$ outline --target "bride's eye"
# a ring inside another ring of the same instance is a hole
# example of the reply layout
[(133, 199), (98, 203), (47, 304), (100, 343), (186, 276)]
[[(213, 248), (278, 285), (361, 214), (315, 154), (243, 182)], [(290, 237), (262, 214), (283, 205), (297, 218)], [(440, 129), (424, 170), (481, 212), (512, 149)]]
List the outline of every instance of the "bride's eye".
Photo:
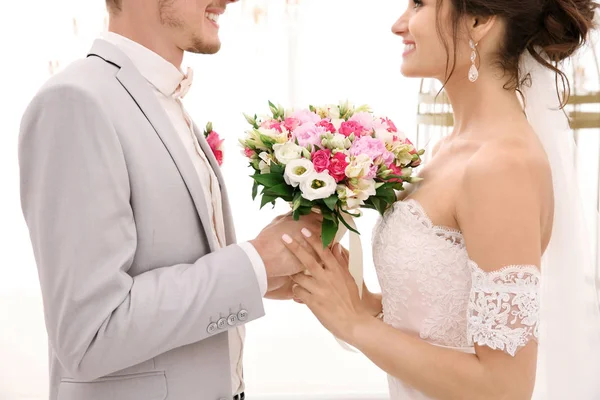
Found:
[(412, 0), (413, 6), (414, 4), (413, 8), (416, 9), (417, 9), (423, 6), (423, 1), (421, 0)]

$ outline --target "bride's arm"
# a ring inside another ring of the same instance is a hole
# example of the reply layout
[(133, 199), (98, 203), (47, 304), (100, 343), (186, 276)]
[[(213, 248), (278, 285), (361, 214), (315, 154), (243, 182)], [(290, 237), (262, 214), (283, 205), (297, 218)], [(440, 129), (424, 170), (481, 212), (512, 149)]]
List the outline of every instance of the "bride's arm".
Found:
[[(352, 279), (343, 268), (329, 267), (333, 264), (330, 260), (324, 270), (319, 264), (312, 265), (312, 277), (296, 276), (296, 280), (301, 286), (295, 290), (296, 295), (307, 304), (323, 324), (338, 337), (359, 349), (383, 370), (430, 396), (440, 399), (529, 399), (534, 387), (537, 346), (531, 335), (525, 336), (521, 334), (515, 355), (483, 345), (475, 345), (476, 354), (468, 354), (431, 345), (417, 338), (408, 335), (370, 316), (356, 297), (356, 286), (352, 287)], [(546, 163), (525, 153), (518, 157), (511, 149), (511, 153), (498, 155), (496, 151), (474, 158), (468, 168), (457, 212), (470, 257), (479, 265), (482, 275), (506, 266), (517, 264), (540, 265), (543, 219), (552, 208), (551, 184)], [(511, 325), (520, 315), (507, 314), (504, 327), (497, 321), (492, 326), (500, 329), (495, 333), (481, 324), (474, 339), (481, 344), (486, 334), (493, 340), (496, 333), (504, 332), (506, 338), (517, 338), (516, 326)], [(474, 303), (481, 304), (481, 293), (471, 293), (475, 297), (470, 306), (468, 323), (477, 325), (478, 313), (474, 311)], [(534, 288), (529, 296), (535, 300), (536, 296)], [(294, 252), (298, 247), (293, 243), (289, 246)], [(496, 346), (502, 342), (501, 334), (497, 339)], [(326, 261), (330, 257), (324, 252), (322, 258)], [(516, 310), (505, 303), (508, 307), (507, 313)], [(312, 236), (308, 241), (318, 243)], [(495, 300), (501, 303), (502, 295)], [(305, 257), (298, 249), (299, 257)]]

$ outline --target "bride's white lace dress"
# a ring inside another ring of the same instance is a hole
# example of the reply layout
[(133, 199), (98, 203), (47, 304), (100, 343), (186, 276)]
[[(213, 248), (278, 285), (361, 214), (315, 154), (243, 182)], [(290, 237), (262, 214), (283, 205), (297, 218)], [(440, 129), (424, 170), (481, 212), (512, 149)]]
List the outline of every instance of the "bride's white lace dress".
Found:
[[(378, 222), (373, 233), (373, 256), (383, 297), (383, 318), (386, 323), (435, 345), (447, 347), (466, 352), (474, 352), (474, 343), (505, 351), (512, 355), (532, 338), (537, 338), (539, 303), (538, 293), (540, 272), (535, 266), (509, 266), (487, 274), (469, 259), (462, 234), (458, 231), (440, 226), (435, 226), (417, 201), (410, 199), (395, 203)], [(391, 400), (420, 400), (429, 398), (390, 375), (389, 380)]]

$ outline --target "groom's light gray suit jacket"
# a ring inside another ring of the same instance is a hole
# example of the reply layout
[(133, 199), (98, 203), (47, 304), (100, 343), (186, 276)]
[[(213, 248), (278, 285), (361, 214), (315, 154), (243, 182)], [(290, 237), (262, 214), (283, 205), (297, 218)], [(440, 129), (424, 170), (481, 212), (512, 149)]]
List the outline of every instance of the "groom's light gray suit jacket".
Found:
[(210, 233), (211, 221), (197, 174), (177, 134), (147, 83), (126, 56), (111, 44), (98, 39), (87, 58), (75, 63), (49, 81), (34, 98), (23, 117), (19, 145), (22, 208), (29, 230), (40, 278), (49, 343), (51, 400), (207, 400), (232, 399), (227, 328), (259, 318), (264, 314), (261, 295), (255, 272), (245, 252), (237, 246), (225, 187), (217, 164), (202, 134), (195, 128), (196, 135), (220, 182), (228, 246), (220, 250)]

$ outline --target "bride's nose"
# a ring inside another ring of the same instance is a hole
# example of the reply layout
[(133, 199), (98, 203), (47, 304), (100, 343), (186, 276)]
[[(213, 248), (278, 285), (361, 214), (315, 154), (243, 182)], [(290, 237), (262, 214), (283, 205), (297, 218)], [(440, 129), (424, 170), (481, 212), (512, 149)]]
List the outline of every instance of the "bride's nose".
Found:
[(402, 36), (408, 33), (408, 18), (406, 14), (406, 13), (401, 16), (396, 21), (392, 26), (391, 30), (393, 34), (400, 36)]

